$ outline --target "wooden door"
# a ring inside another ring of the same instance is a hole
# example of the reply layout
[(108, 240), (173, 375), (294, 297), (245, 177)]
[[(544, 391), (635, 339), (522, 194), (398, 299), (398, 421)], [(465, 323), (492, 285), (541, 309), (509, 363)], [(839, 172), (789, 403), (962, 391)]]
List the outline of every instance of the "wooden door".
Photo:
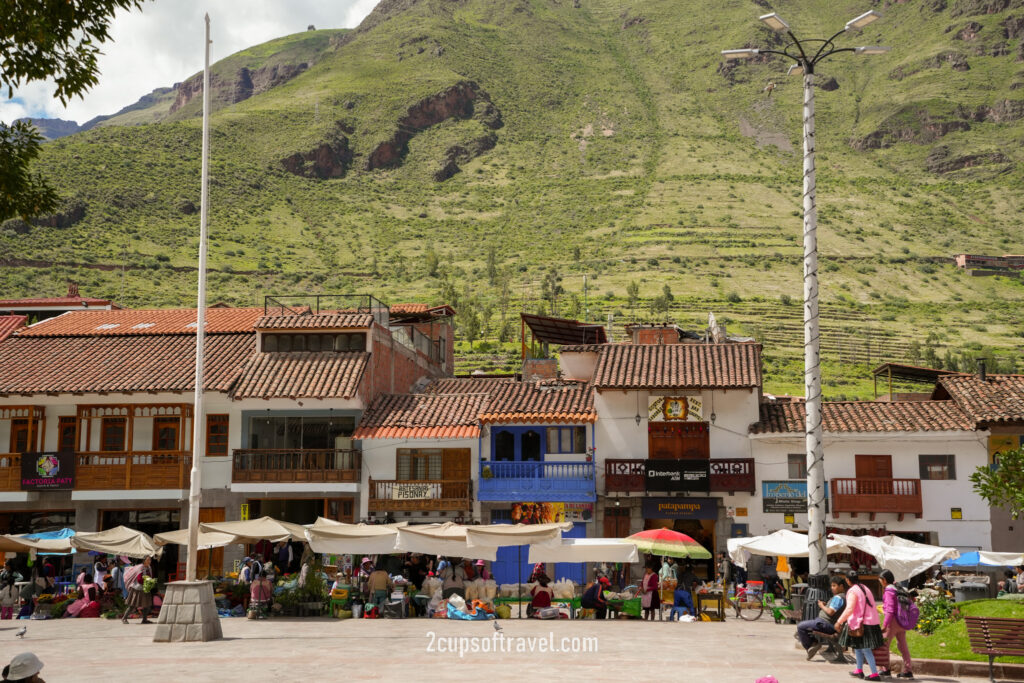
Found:
[(328, 519), (346, 523), (355, 523), (354, 510), (354, 498), (336, 498), (334, 499), (325, 499), (323, 516)]
[[(197, 561), (197, 575), (201, 577), (210, 573), (214, 575), (222, 574), (224, 562), (224, 548), (216, 548), (211, 550), (199, 550)], [(199, 519), (200, 523), (219, 522), (225, 521), (225, 508), (200, 508)]]
[(630, 512), (629, 508), (615, 507), (606, 507), (604, 515), (604, 538), (624, 538), (630, 535)]
[(651, 422), (649, 426), (649, 445), (648, 458), (653, 459), (709, 459), (710, 455), (709, 432), (707, 423), (701, 422)]
[(469, 498), (469, 482), (471, 478), (471, 449), (443, 449), (442, 478), (446, 483), (442, 485), (442, 498)]
[(861, 480), (867, 480), (862, 483), (858, 481), (858, 493), (869, 494), (892, 494), (892, 460), (890, 455), (863, 455), (857, 454), (855, 458), (856, 479)]

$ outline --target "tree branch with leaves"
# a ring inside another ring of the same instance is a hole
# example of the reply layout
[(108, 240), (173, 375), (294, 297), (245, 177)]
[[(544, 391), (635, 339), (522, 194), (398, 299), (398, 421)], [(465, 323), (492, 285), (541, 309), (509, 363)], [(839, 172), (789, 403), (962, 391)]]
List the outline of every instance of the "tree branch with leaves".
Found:
[(1013, 519), (1017, 519), (1024, 511), (1024, 448), (997, 453), (997, 462), (990, 466), (978, 467), (970, 476), (974, 491), (993, 507), (1007, 507)]

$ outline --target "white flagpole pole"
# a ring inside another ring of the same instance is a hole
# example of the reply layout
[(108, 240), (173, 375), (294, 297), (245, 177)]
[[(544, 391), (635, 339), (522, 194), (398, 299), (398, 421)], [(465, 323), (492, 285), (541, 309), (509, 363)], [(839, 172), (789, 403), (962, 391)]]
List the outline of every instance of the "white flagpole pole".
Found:
[(192, 460), (189, 499), (189, 530), (187, 552), (186, 581), (197, 581), (199, 516), (201, 491), (201, 459), (205, 449), (205, 419), (203, 402), (204, 370), (204, 353), (206, 306), (207, 218), (208, 214), (209, 124), (210, 78), (209, 74), (210, 18), (206, 13), (205, 21), (203, 100), (200, 233), (199, 248), (195, 380), (193, 419)]

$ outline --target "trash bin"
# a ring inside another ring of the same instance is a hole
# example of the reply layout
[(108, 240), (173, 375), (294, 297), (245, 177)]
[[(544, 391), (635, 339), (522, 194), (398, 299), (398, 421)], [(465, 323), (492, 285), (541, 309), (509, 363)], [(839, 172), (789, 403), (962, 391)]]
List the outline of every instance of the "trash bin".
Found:
[(988, 597), (989, 590), (987, 585), (983, 583), (964, 582), (954, 588), (954, 596), (957, 603), (971, 600), (984, 599)]

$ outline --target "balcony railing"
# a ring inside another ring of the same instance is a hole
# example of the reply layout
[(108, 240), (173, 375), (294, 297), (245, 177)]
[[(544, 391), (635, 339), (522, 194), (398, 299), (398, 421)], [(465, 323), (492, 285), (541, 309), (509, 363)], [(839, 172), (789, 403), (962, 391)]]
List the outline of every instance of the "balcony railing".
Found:
[(480, 463), (479, 497), (480, 501), (533, 502), (592, 502), (596, 501), (595, 465), (591, 462), (515, 462), (493, 461)]
[(918, 517), (922, 517), (922, 503), (920, 479), (847, 478), (831, 479), (831, 505), (834, 514), (847, 513), (855, 515), (859, 513), (867, 513), (873, 521), (876, 512), (897, 513), (901, 520), (907, 514), (913, 514)]
[(605, 493), (641, 493), (645, 491), (645, 476), (646, 466), (645, 461), (634, 459), (607, 459), (605, 463)]
[(234, 449), (233, 454), (232, 481), (236, 483), (251, 483), (256, 482), (281, 483), (358, 482), (360, 478), (361, 451), (357, 450), (313, 449)]
[(472, 510), (472, 487), (470, 480), (379, 480), (369, 479), (369, 511), (423, 511), (446, 510), (453, 511)]
[[(191, 460), (190, 453), (181, 451), (132, 451), (128, 452), (84, 452), (75, 454), (75, 490), (183, 489), (188, 487)], [(0, 454), (0, 491), (19, 491), (21, 484), (21, 454)]]
[(743, 491), (756, 494), (755, 462), (753, 458), (713, 458), (709, 461), (710, 465), (709, 483), (711, 492), (730, 492)]

